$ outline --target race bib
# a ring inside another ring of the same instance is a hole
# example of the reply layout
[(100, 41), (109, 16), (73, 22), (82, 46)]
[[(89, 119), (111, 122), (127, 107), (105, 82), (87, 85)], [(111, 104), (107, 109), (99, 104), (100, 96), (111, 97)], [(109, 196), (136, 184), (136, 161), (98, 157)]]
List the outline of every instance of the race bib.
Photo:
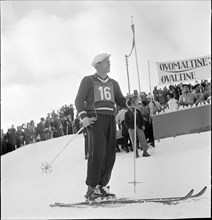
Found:
[(103, 83), (94, 81), (93, 84), (94, 82), (94, 102), (105, 101), (107, 101), (115, 103), (114, 94), (113, 83), (111, 82)]

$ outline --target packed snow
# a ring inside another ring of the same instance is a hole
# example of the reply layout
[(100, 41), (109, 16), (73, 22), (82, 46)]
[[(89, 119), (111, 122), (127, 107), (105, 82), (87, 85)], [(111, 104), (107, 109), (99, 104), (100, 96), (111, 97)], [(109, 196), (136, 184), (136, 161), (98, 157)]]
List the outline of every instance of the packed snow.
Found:
[[(72, 208), (50, 207), (49, 205), (55, 202), (64, 202), (71, 203), (83, 201), (87, 188), (85, 184), (87, 161), (84, 156), (84, 135), (76, 135), (72, 141), (52, 164), (53, 170), (50, 174), (43, 173), (41, 169), (41, 164), (45, 162), (50, 163), (72, 137), (71, 135), (61, 137), (42, 142), (38, 142), (18, 149), (1, 157), (1, 215), (2, 219), (52, 219), (95, 218), (99, 219), (104, 218), (144, 218), (148, 219), (161, 218), (194, 218), (211, 217), (211, 189), (210, 185), (211, 177), (211, 132), (201, 132), (203, 133), (178, 136), (174, 138), (166, 138), (156, 142), (156, 147), (148, 150), (150, 157), (139, 157), (136, 161), (136, 179), (137, 182), (134, 193), (134, 186), (128, 182), (134, 181), (134, 152), (127, 153), (121, 150), (117, 155), (110, 183), (111, 191), (115, 193), (117, 197), (143, 198), (179, 196), (184, 195), (193, 188), (195, 193), (201, 190), (204, 186), (208, 187), (204, 195), (200, 198), (183, 201), (175, 205), (167, 205), (154, 203), (134, 204), (104, 207)], [(142, 155), (141, 151), (138, 152)]]

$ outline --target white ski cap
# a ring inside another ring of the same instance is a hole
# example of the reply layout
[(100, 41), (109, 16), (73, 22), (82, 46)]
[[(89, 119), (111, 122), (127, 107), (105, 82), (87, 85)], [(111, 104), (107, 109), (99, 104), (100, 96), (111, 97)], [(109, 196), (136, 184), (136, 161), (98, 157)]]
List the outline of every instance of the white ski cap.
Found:
[(106, 53), (103, 53), (96, 55), (93, 60), (91, 64), (94, 68), (96, 67), (97, 63), (99, 63), (106, 59), (107, 58), (108, 58), (112, 55), (107, 53)]

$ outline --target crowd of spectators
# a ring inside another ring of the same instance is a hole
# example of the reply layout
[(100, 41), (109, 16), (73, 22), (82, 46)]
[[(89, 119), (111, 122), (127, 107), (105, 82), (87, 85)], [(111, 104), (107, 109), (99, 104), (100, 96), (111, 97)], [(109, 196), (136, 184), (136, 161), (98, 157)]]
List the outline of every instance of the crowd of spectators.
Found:
[[(73, 104), (62, 106), (56, 113), (54, 109), (51, 113), (47, 114), (46, 118), (42, 117), (36, 126), (34, 120), (21, 125), (16, 128), (12, 125), (5, 134), (1, 129), (1, 155), (12, 151), (25, 145), (54, 138), (60, 137), (66, 135), (77, 133), (81, 126), (80, 120), (78, 116), (74, 117), (74, 109)], [(156, 113), (168, 108), (172, 110), (177, 110), (180, 105), (189, 105), (196, 104), (207, 101), (211, 99), (211, 83), (207, 80), (201, 80), (201, 82), (193, 85), (191, 83), (187, 84), (181, 83), (177, 85), (171, 85), (167, 88), (165, 85), (163, 88), (154, 87), (153, 91), (153, 95), (142, 92), (139, 94), (135, 89), (134, 93), (139, 97), (139, 108), (146, 123), (148, 127), (145, 134), (149, 142), (154, 146), (154, 141), (151, 118)], [(124, 149), (127, 149), (127, 137), (123, 146)], [(121, 134), (126, 137), (126, 128)], [(121, 130), (121, 122), (117, 122), (118, 125)], [(119, 109), (117, 113), (118, 115)]]
[[(193, 86), (190, 82), (189, 84), (181, 83), (177, 85), (170, 85), (168, 88), (165, 86), (159, 89), (156, 86), (153, 91), (153, 95), (149, 93), (142, 92), (139, 94), (137, 90), (134, 90), (134, 94), (131, 94), (139, 97), (138, 105), (138, 109), (140, 110), (142, 115), (145, 122), (145, 128), (144, 132), (148, 143), (154, 147), (155, 145), (153, 130), (152, 120), (152, 116), (158, 114), (156, 113), (165, 112), (176, 111), (185, 106), (197, 106), (202, 102), (206, 102), (210, 103), (211, 97), (211, 83), (207, 80), (203, 80), (199, 83), (195, 82)], [(119, 109), (117, 114), (116, 119), (119, 129), (118, 134), (123, 134), (122, 135), (122, 142), (120, 135), (118, 136), (118, 140), (117, 144), (122, 146), (120, 147), (127, 152), (129, 152), (129, 147), (131, 148), (129, 135), (124, 123), (124, 116), (127, 110), (125, 109)], [(119, 152), (119, 146), (117, 146), (117, 152)]]
[(32, 143), (48, 140), (52, 138), (55, 138), (75, 133), (81, 128), (80, 121), (78, 116), (74, 117), (74, 109), (73, 104), (68, 105), (70, 106), (66, 105), (62, 106), (56, 113), (54, 109), (51, 113), (48, 113), (46, 117), (42, 117), (36, 126), (34, 120), (32, 120), (15, 128), (13, 124), (5, 134), (3, 130), (1, 130), (1, 155), (5, 154), (12, 151), (16, 149)]
[(207, 80), (201, 80), (200, 84), (196, 81), (194, 84), (190, 83), (186, 84), (187, 83), (182, 83), (175, 85), (169, 85), (168, 89), (165, 85), (163, 89), (162, 88), (158, 89), (156, 85), (156, 87), (154, 87), (153, 92), (154, 100), (158, 101), (162, 106), (165, 106), (168, 101), (168, 99), (167, 95), (172, 94), (174, 99), (176, 99), (181, 105), (180, 100), (180, 96), (183, 95), (185, 84), (188, 88), (188, 91), (196, 96), (194, 101), (193, 104), (197, 101), (197, 104), (202, 101), (207, 100), (207, 99), (210, 95), (210, 90), (211, 82), (210, 82)]

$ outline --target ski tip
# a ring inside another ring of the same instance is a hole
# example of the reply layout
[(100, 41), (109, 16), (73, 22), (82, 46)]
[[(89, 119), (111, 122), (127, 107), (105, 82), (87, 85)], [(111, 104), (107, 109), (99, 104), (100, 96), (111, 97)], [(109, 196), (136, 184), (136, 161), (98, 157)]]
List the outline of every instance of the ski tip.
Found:
[(184, 197), (191, 196), (193, 194), (194, 190), (195, 189), (191, 189), (190, 192)]
[(207, 187), (206, 185), (201, 191), (200, 193), (202, 194), (206, 191)]
[(191, 189), (188, 193), (189, 194), (187, 194), (183, 197), (179, 200), (184, 200), (192, 196), (192, 195), (194, 191), (194, 189)]
[(207, 188), (207, 186), (203, 187), (201, 191), (198, 193), (192, 196), (192, 198), (198, 197), (204, 194)]
[(207, 186), (206, 186), (203, 188), (204, 192), (207, 188)]

